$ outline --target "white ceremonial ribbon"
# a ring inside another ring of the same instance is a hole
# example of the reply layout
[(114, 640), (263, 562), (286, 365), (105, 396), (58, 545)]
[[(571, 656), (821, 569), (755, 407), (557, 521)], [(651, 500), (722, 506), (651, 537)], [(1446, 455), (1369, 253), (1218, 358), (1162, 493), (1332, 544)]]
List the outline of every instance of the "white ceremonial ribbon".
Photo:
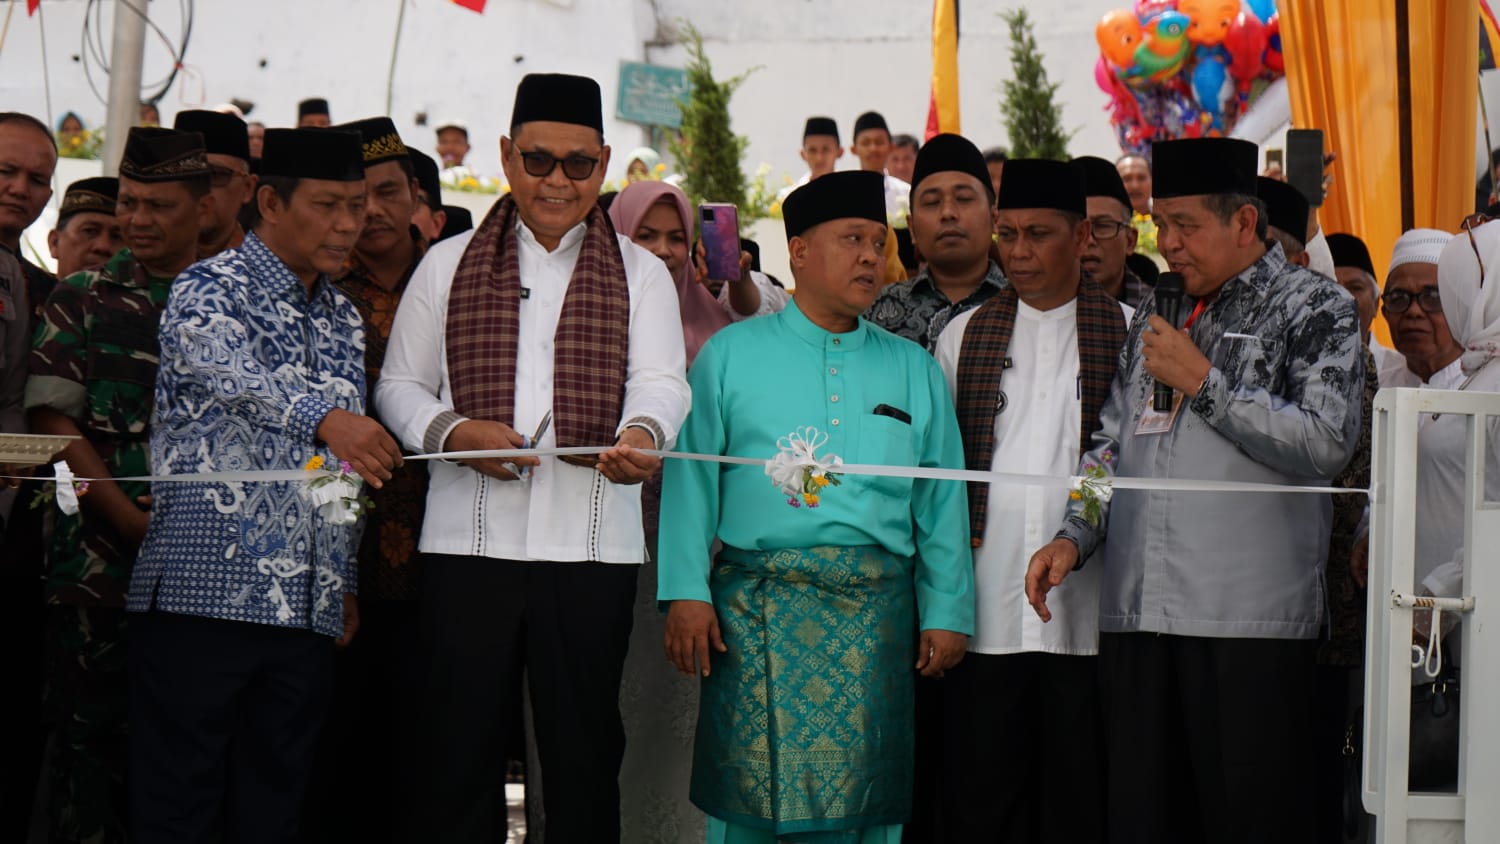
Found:
[[(1079, 476), (1049, 475), (926, 467), (841, 463), (836, 467), (839, 474), (961, 481), (1013, 485), (1071, 488), (1079, 481)], [(1122, 489), (1179, 492), (1224, 492), (1370, 495), (1370, 489), (1309, 485), (1292, 485), (1228, 481), (1113, 476), (1098, 481), (1114, 490)], [(68, 475), (74, 481), (122, 481), (160, 483), (283, 482), (309, 481), (327, 475), (327, 471), (284, 470), (221, 471), (107, 478), (80, 478)], [(404, 460), (434, 460), (457, 461), (480, 459), (510, 459), (520, 457), (549, 457), (600, 454), (614, 447), (587, 446), (531, 449), (507, 449), (443, 452), (404, 456)], [(650, 449), (635, 449), (638, 453), (669, 459), (765, 467), (769, 459), (665, 451)], [(28, 476), (17, 480), (34, 480)]]

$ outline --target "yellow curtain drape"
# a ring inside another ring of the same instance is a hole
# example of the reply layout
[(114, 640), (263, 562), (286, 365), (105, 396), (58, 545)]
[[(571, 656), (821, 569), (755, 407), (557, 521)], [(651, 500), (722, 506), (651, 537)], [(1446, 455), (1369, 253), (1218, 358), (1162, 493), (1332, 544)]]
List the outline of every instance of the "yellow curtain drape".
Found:
[[(1326, 150), (1337, 153), (1334, 184), (1318, 216), (1323, 231), (1354, 233), (1365, 240), (1382, 281), (1394, 242), (1402, 232), (1402, 208), (1396, 12), (1396, 0), (1279, 0), (1282, 38), (1294, 127), (1324, 129)], [(1408, 0), (1414, 216), (1411, 226), (1456, 231), (1463, 217), (1473, 211), (1479, 21), (1478, 0)], [(1389, 343), (1383, 320), (1377, 317), (1376, 331)]]
[(957, 56), (959, 33), (957, 0), (935, 0), (933, 15), (933, 65), (931, 89), (931, 109), (936, 119), (935, 125), (929, 120), (928, 140), (936, 133), (960, 133), (959, 69)]

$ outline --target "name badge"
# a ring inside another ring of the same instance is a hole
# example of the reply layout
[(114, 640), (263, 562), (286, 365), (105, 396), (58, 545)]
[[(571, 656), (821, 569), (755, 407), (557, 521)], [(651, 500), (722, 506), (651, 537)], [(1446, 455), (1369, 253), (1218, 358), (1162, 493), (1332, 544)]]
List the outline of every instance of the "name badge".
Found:
[(1157, 435), (1167, 433), (1171, 431), (1183, 407), (1185, 396), (1181, 391), (1174, 390), (1172, 403), (1170, 411), (1155, 411), (1148, 394), (1146, 404), (1139, 419), (1136, 431), (1136, 436)]

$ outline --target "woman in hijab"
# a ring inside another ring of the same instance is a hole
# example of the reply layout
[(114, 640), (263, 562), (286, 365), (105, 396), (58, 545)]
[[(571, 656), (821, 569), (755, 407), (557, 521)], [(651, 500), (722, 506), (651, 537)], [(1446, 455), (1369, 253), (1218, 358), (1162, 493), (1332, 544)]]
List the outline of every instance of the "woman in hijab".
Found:
[[(646, 181), (631, 184), (621, 191), (610, 206), (609, 215), (617, 231), (662, 259), (673, 276), (678, 296), (688, 364), (692, 363), (699, 349), (711, 335), (731, 322), (779, 311), (786, 305), (786, 294), (761, 273), (747, 270), (740, 281), (723, 284), (716, 296), (707, 289), (699, 268), (690, 257), (693, 241), (693, 213), (685, 193), (665, 182)], [(654, 537), (654, 518), (648, 522), (648, 532)]]
[[(642, 504), (649, 556), (639, 575), (632, 636), (622, 679), (620, 707), (627, 740), (621, 771), (622, 841), (701, 841), (704, 836), (704, 815), (688, 801), (693, 739), (698, 709), (696, 678), (682, 676), (663, 656), (664, 618), (657, 605), (656, 549), (662, 475), (658, 474), (644, 485)], [(712, 334), (736, 320), (780, 309), (786, 302), (762, 291), (761, 280), (747, 275), (744, 282), (725, 283), (716, 298), (700, 281), (698, 270), (690, 256), (693, 242), (693, 211), (684, 192), (664, 181), (633, 181), (617, 195), (608, 212), (617, 231), (662, 259), (675, 281), (688, 364)], [(730, 288), (740, 288), (736, 297), (753, 296), (745, 314), (735, 311)], [(640, 158), (638, 149), (632, 156), (632, 169)]]
[(647, 147), (641, 147), (632, 151), (627, 161), (627, 182), (632, 183), (654, 179), (656, 171), (661, 162), (661, 157), (654, 149)]
[[(1443, 597), (1460, 597), (1463, 593), (1466, 467), (1468, 425), (1466, 416), (1433, 414), (1422, 416), (1417, 451), (1415, 578), (1418, 593)], [(1462, 379), (1456, 387), (1458, 391), (1500, 393), (1500, 240), (1500, 223), (1489, 223), (1454, 236), (1443, 249), (1438, 264), (1438, 285), (1442, 311), (1454, 338), (1461, 347)], [(1414, 790), (1453, 791), (1457, 786), (1455, 730), (1439, 739), (1419, 728), (1419, 707), (1414, 707), (1411, 785)], [(1414, 612), (1414, 643), (1426, 649), (1432, 632), (1445, 641), (1447, 656), (1456, 665), (1460, 657), (1456, 614), (1443, 613), (1441, 628), (1433, 632), (1430, 611)], [(1500, 500), (1500, 417), (1487, 419), (1486, 500)], [(1428, 699), (1435, 679), (1421, 668), (1413, 673), (1413, 701)], [(1449, 747), (1418, 746), (1439, 741)], [(1451, 711), (1450, 720), (1456, 722), (1457, 710)]]
[[(1463, 348), (1460, 359), (1463, 378), (1456, 390), (1500, 393), (1500, 256), (1500, 223), (1489, 223), (1453, 237), (1441, 253), (1438, 276), (1441, 306), (1455, 341)], [(1436, 415), (1424, 418), (1418, 446), (1419, 462), (1417, 488), (1417, 578), (1435, 596), (1459, 597), (1461, 590), (1467, 424), (1461, 415)], [(1488, 434), (1489, 462), (1486, 471), (1487, 500), (1500, 499), (1500, 419), (1490, 417)]]

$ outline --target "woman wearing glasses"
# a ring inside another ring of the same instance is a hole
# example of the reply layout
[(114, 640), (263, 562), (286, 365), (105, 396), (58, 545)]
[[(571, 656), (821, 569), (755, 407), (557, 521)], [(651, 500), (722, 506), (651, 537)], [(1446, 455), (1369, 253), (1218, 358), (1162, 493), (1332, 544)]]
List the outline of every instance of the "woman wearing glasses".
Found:
[[(1441, 372), (1452, 374), (1445, 388), (1476, 392), (1500, 392), (1500, 279), (1494, 277), (1500, 267), (1500, 224), (1485, 224), (1449, 237), (1433, 269), (1432, 278), (1437, 286), (1422, 291), (1438, 311), (1443, 335), (1449, 342), (1443, 353), (1455, 357)], [(1423, 418), (1418, 440), (1415, 570), (1419, 593), (1456, 598), (1463, 595), (1466, 466), (1468, 422), (1465, 416), (1432, 414)], [(1456, 701), (1456, 694), (1445, 697), (1431, 675), (1419, 669), (1413, 672), (1413, 703), (1441, 698), (1430, 711), (1413, 706), (1412, 789), (1450, 791), (1457, 785), (1457, 710), (1449, 708), (1446, 718), (1438, 716), (1443, 704)], [(1445, 664), (1456, 667), (1460, 658), (1457, 614), (1442, 614), (1442, 624), (1434, 631), (1430, 614), (1419, 610), (1414, 619), (1414, 644), (1427, 648), (1434, 632), (1440, 640)], [(1488, 419), (1485, 500), (1500, 500), (1500, 419)], [(1417, 297), (1409, 310), (1427, 309), (1428, 300)], [(1438, 387), (1436, 376), (1427, 383)]]

